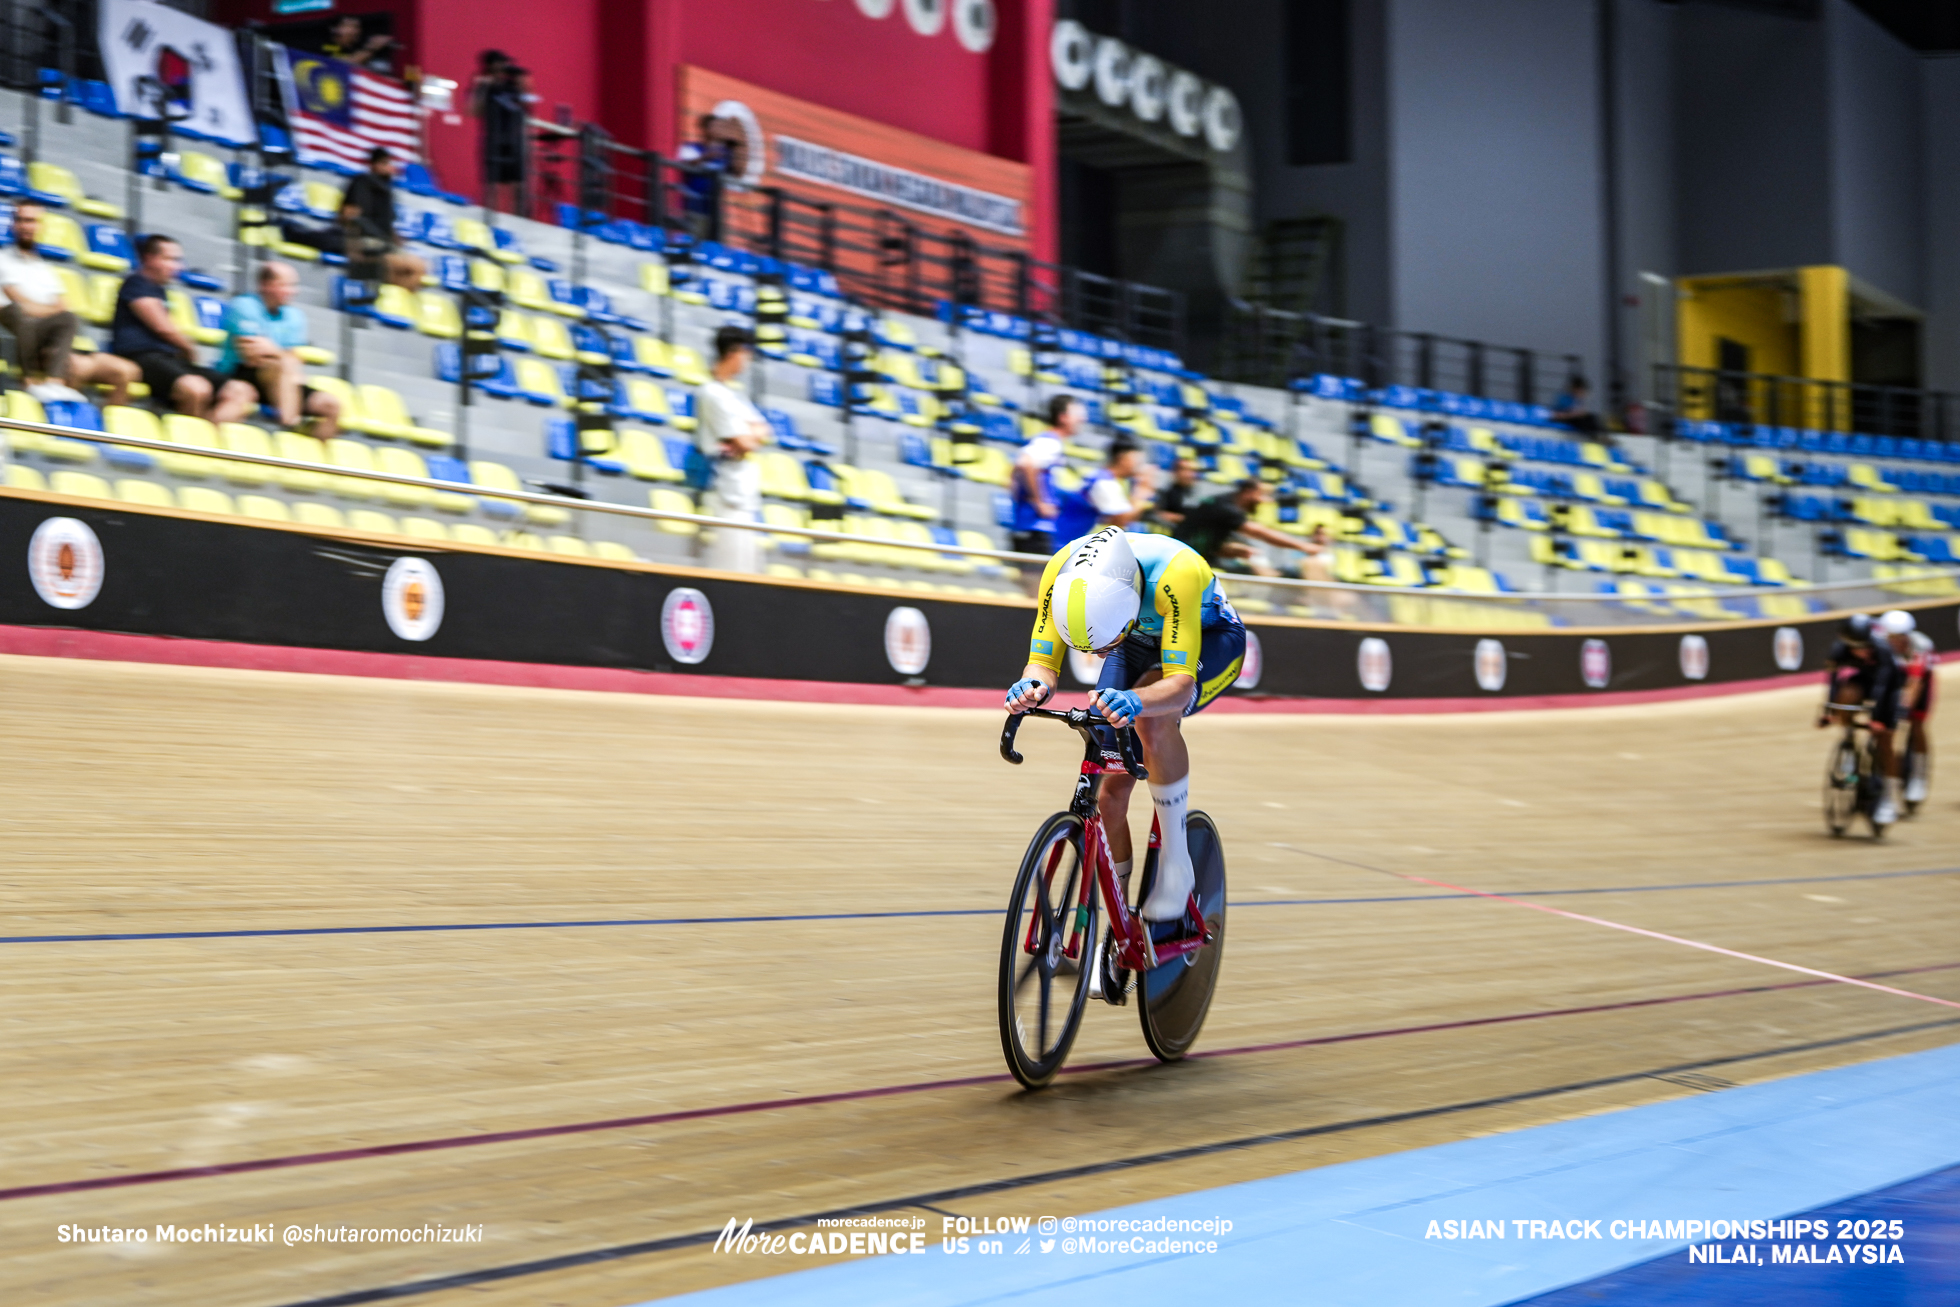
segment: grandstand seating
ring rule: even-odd
[[[1288,534],[1330,529],[1337,575],[1361,583],[1426,585],[1472,597],[1532,584],[1535,573],[1594,572],[1607,585],[1791,584],[1789,569],[1745,546],[1735,524],[1654,472],[1652,451],[1632,440],[1620,452],[1551,427],[1542,408],[1401,386],[1370,394],[1352,378],[1310,377],[1292,394],[1209,382],[1168,353],[1065,329],[1048,332],[1002,312],[944,306],[937,320],[865,311],[841,301],[829,275],[701,242],[684,263],[663,258],[664,235],[626,222],[599,225],[585,244],[586,285],[566,281],[570,233],[539,222],[467,216],[423,169],[412,169],[399,191],[404,236],[430,260],[434,283],[417,294],[391,286],[349,308],[336,271],[311,262],[300,273],[318,344],[339,343],[344,373],[319,349],[309,384],[340,397],[344,431],[329,445],[252,420],[218,430],[132,405],[92,418],[114,434],[452,482],[454,493],[234,463],[195,453],[110,453],[68,437],[16,435],[7,483],[68,493],[457,544],[541,548],[567,558],[692,560],[695,525],[668,520],[656,529],[497,496],[574,476],[598,499],[692,513],[682,466],[712,330],[770,300],[787,313],[758,363],[760,399],[777,441],[760,459],[769,524],[849,530],[863,541],[814,543],[785,531],[769,538],[771,571],[925,587],[1015,591],[1007,568],[895,544],[997,545],[1011,459],[1047,393],[1064,389],[1086,400],[1100,432],[1069,451],[1066,477],[1087,471],[1110,433],[1135,435],[1160,467],[1190,455],[1213,486],[1259,476],[1278,492],[1261,516]],[[1942,562],[1960,552],[1960,465],[1945,446],[1800,432],[1760,433],[1686,423],[1685,438],[1730,449],[1729,482],[1771,497],[1779,518],[1815,524],[1844,567]],[[128,249],[99,195],[122,191],[123,129],[85,114],[43,128],[64,164],[0,170],[59,205],[44,236],[75,306],[94,327],[105,325]],[[160,193],[145,192],[145,225],[181,236],[192,268],[231,270],[237,263],[233,194],[242,177],[209,155],[183,151]],[[471,380],[468,413],[459,408],[464,317],[457,295],[476,287],[506,296],[493,325],[504,353]],[[291,169],[272,209],[327,221],[339,206],[340,179]],[[223,301],[210,277],[171,291],[171,314],[201,341],[216,344]],[[602,408],[613,430],[578,432],[572,413],[581,402]],[[40,421],[39,407],[13,391],[8,412]],[[872,378],[844,386],[847,362]]]

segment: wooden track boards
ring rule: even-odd
[[[998,761],[994,714],[660,699],[6,658],[0,936],[802,915],[802,920],[0,944],[3,1188],[979,1077],[983,1083],[659,1124],[0,1201],[0,1301],[266,1307],[803,1214],[1317,1126],[1323,1133],[932,1203],[959,1214],[1065,1214],[1684,1094],[1719,1081],[1745,1082],[1953,1041],[1960,1012],[1847,987],[1760,966],[1408,883],[1397,870],[1507,892],[1839,876],[1960,864],[1960,780],[1882,843],[1826,838],[1817,808],[1827,737],[1809,728],[1812,691],[1631,709],[1425,718],[1211,717],[1193,722],[1194,802],[1220,821],[1236,902],[1218,1002],[1192,1062],[1083,1072],[1034,1097],[1004,1082],[992,1003],[1001,906],[1029,831],[1069,793],[1074,737],[1046,722],[1023,731],[1024,768]],[[1921,876],[1549,897],[1562,907],[1829,970],[1858,973],[1954,964],[1955,878]],[[796,1266],[689,1246],[390,1301],[612,1306]],[[484,1225],[483,1243],[426,1247],[62,1246],[60,1224]],[[1145,1059],[1133,1011],[1092,1007],[1073,1064]],[[1958,969],[1922,971],[1888,983],[1960,999]],[[1556,1017],[1550,1011],[1737,990],[1721,996]],[[1377,1036],[1259,1053],[1249,1046],[1375,1032]],[[952,911],[972,914],[822,920],[820,915]]]

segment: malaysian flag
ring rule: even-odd
[[[298,163],[348,172],[366,171],[369,152],[377,146],[387,147],[402,161],[412,160],[417,154],[416,120],[412,98],[404,85],[327,56],[282,48],[281,70],[289,123]]]

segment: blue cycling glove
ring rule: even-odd
[[[1043,692],[1034,706],[1044,704],[1053,691],[1037,678],[1026,678],[1015,683],[1008,691],[1005,698],[1005,706],[1012,710],[1014,701],[1031,688],[1038,688]]]
[[[1133,721],[1141,712],[1141,697],[1133,691],[1105,688],[1096,691],[1092,697],[1095,704],[1105,717],[1120,716]]]

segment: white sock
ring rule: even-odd
[[[1128,904],[1129,884],[1133,868],[1133,859],[1111,863],[1118,882],[1119,891],[1127,908]]]
[[[1188,810],[1188,776],[1173,782],[1149,782],[1156,813],[1160,842],[1157,875],[1151,892],[1142,906],[1142,916],[1151,921],[1175,920],[1182,916],[1194,884],[1194,875],[1187,847],[1185,818]]]

